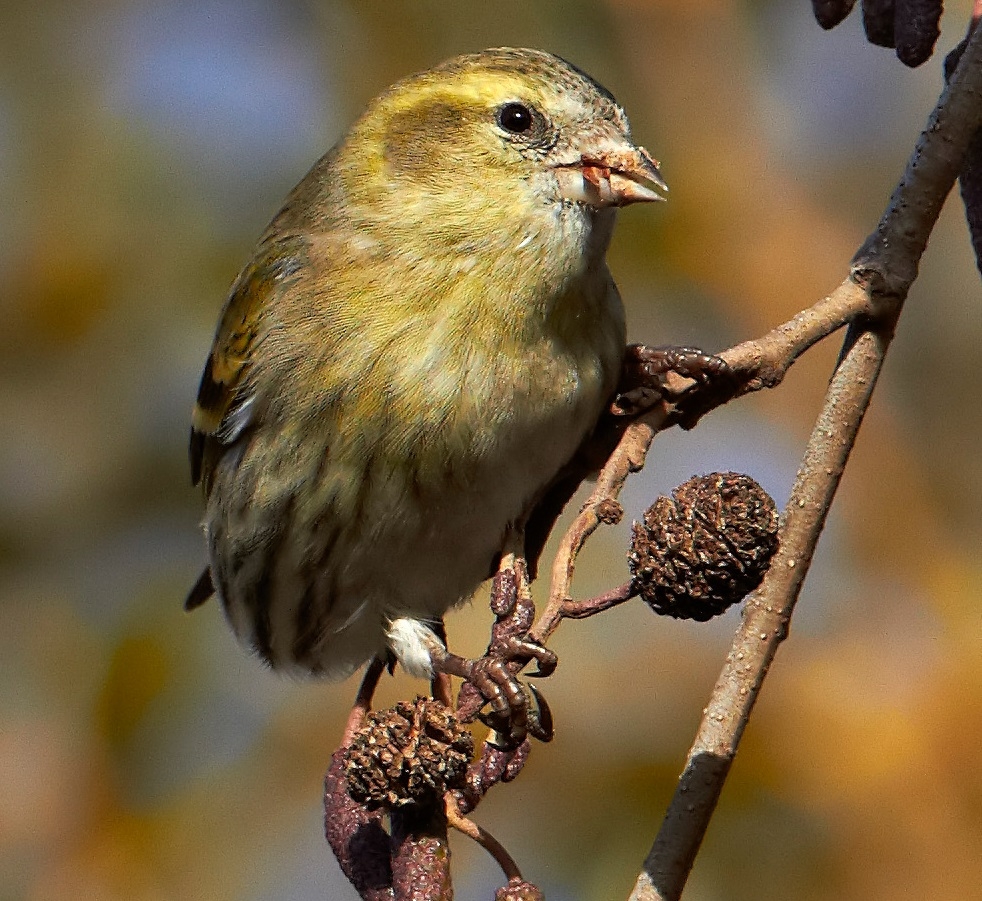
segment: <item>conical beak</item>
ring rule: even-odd
[[[641,146],[624,145],[594,153],[584,153],[577,163],[556,167],[561,194],[565,199],[599,208],[611,206],[619,207],[634,203],[662,201],[666,199],[661,192],[667,192],[668,188],[660,174],[658,162]]]

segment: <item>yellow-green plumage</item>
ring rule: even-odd
[[[462,57],[394,86],[372,103],[341,143],[312,169],[275,219],[231,293],[204,377],[195,414],[191,453],[208,494],[205,521],[213,582],[237,633],[274,665],[340,677],[390,646],[410,672],[427,673],[429,633],[419,623],[436,621],[484,580],[508,528],[522,522],[592,429],[615,387],[625,343],[622,307],[604,260],[616,205],[655,198],[636,179],[658,180],[651,158],[630,143],[626,119],[609,94],[562,60],[536,51],[498,50]],[[623,154],[639,154],[636,172],[626,167],[628,186],[608,202],[591,200],[589,180]],[[519,104],[534,123],[521,133],[508,129],[508,104]]]

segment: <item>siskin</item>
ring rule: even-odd
[[[203,484],[209,565],[187,600],[189,609],[216,593],[238,638],[275,668],[341,679],[370,658],[394,658],[414,676],[431,677],[442,650],[442,616],[470,596],[491,571],[510,529],[520,528],[590,434],[615,391],[626,347],[623,307],[605,261],[617,206],[662,199],[658,164],[632,140],[626,115],[610,93],[574,66],[546,52],[524,49],[495,49],[458,57],[394,85],[374,100],[345,136],[296,186],[231,288],[202,378],[192,425],[190,451],[194,482]]]

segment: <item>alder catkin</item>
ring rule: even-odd
[[[759,585],[777,546],[778,517],[773,500],[754,479],[741,473],[725,472],[693,477],[672,491],[672,497],[659,497],[645,513],[642,523],[634,522],[632,543],[628,558],[636,589],[645,602],[658,614],[704,621],[722,613]]]

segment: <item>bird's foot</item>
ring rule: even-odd
[[[525,636],[504,636],[497,639],[489,656],[502,658],[511,663],[517,663],[523,666],[534,660],[536,665],[536,671],[526,674],[533,678],[542,678],[550,676],[555,670],[558,664],[558,658],[555,652]]]
[[[534,704],[530,703],[529,695],[516,676],[518,668],[531,660],[536,660],[536,671],[529,675],[539,677],[548,675],[556,668],[557,660],[553,652],[525,638],[514,637],[496,644],[493,651],[479,659],[467,659],[445,650],[431,655],[435,671],[463,678],[465,682],[461,689],[461,699],[458,706],[464,721],[479,718],[497,733],[497,744],[506,747],[517,747],[530,735],[542,741],[550,741],[553,736],[553,723],[550,709],[536,688],[528,686]],[[486,704],[491,708],[485,713],[479,712]]]
[[[351,711],[348,718],[342,740],[341,747],[346,748],[350,746],[355,735],[364,725],[372,704],[372,700],[382,674],[389,662],[382,656],[377,656],[370,661],[367,668]]]
[[[702,412],[715,406],[730,394],[734,380],[732,368],[721,358],[687,346],[664,346],[652,347],[641,344],[632,344],[627,347],[620,383],[610,411],[617,416],[636,416],[649,409],[660,400],[671,400],[677,411],[676,421],[689,428]],[[666,378],[670,373],[694,383],[680,393],[670,387]]]

